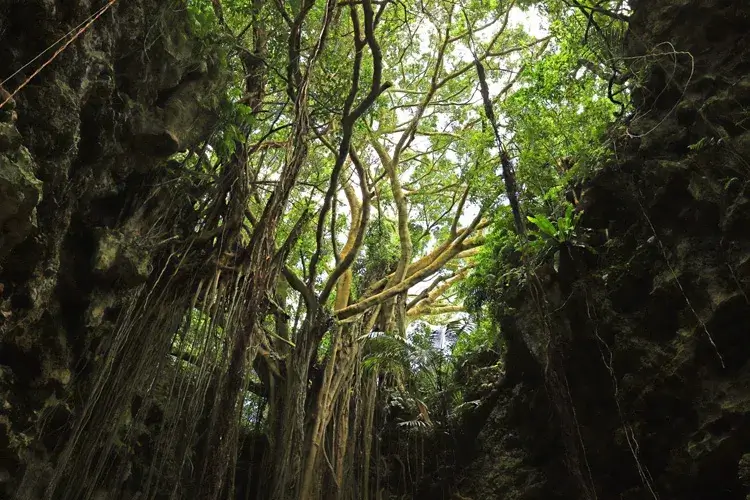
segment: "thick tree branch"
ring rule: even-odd
[[[357,228],[356,235],[353,239],[349,248],[345,248],[341,260],[329,277],[320,296],[321,304],[326,301],[336,283],[341,276],[345,272],[349,270],[361,248],[363,243],[367,228],[371,206],[371,198],[365,170],[353,147],[350,147],[350,156],[352,163],[358,175],[362,198],[360,219]]]
[[[366,298],[337,312],[336,317],[341,321],[349,320],[353,317],[363,313],[370,308],[406,291],[411,287],[440,270],[443,266],[461,252],[463,243],[482,221],[482,214],[481,210],[467,229],[455,239],[449,247],[430,264],[414,272],[413,274],[394,286],[388,288],[381,292]]]
[[[459,229],[457,237],[452,237],[448,239],[428,254],[410,264],[406,274],[407,278],[437,259],[449,249],[459,237],[465,238],[462,243],[459,252],[463,252],[472,248],[482,245],[484,242],[484,238],[479,236],[469,237],[473,233],[485,228],[490,224],[489,220],[483,220],[475,227],[470,226],[466,228]],[[392,276],[390,273],[389,275],[377,281],[370,286],[363,296],[369,296],[383,290],[386,285]]]
[[[421,307],[411,311],[407,311],[407,316],[410,318],[415,318],[427,316],[435,316],[443,314],[465,312],[466,308],[462,305],[438,305],[422,308]]]

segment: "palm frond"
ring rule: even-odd
[[[412,349],[410,345],[402,338],[395,336],[383,334],[373,337],[367,338],[366,349],[366,353],[363,360],[363,366],[367,369],[375,369],[393,372],[395,371],[404,373],[410,371],[410,353]]]
[[[468,333],[472,333],[476,328],[476,324],[472,317],[467,315],[450,322],[446,324],[444,334],[447,343],[452,344],[456,341],[461,334]]]

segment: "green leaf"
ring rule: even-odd
[[[574,220],[573,219],[573,212],[574,208],[572,204],[568,204],[566,208],[565,217],[570,221]]]
[[[529,221],[530,221],[536,225],[542,233],[546,234],[554,239],[556,237],[558,232],[550,220],[544,215],[539,215],[534,217],[527,217]]]

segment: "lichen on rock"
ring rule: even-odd
[[[150,257],[148,251],[137,238],[107,229],[101,231],[96,244],[97,248],[94,255],[93,268],[94,274],[102,278],[121,282],[125,287],[133,287],[146,281],[152,271]]]
[[[36,166],[28,150],[21,145],[21,137],[17,130],[12,124],[0,123],[0,259],[26,238],[36,226],[36,208],[42,197],[42,182],[35,177]]]

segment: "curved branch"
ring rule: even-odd
[[[310,313],[318,308],[318,302],[314,294],[296,274],[293,270],[286,266],[281,270],[284,277],[292,288],[301,294],[307,308]]]
[[[373,77],[370,90],[366,97],[350,113],[348,108],[352,106],[358,90],[360,76],[361,50],[357,51],[352,76],[352,86],[348,95],[342,118],[342,137],[332,172],[328,189],[319,216],[316,234],[316,249],[310,261],[309,271],[308,286],[312,287],[317,273],[317,267],[322,251],[323,235],[326,218],[330,209],[338,184],[340,174],[350,150],[354,124],[386,89],[390,87],[390,83],[381,84],[382,76],[382,53],[379,45],[374,35],[374,12],[372,6],[372,0],[363,0],[365,38],[371,52],[373,60]],[[360,34],[357,26],[354,31],[356,46],[361,45]],[[356,20],[356,14],[352,14],[352,20]],[[353,5],[352,10],[357,9]]]
[[[325,303],[336,283],[343,273],[349,270],[363,244],[369,218],[371,205],[370,201],[371,197],[369,190],[365,169],[352,146],[349,153],[354,167],[358,174],[362,197],[362,204],[361,215],[356,236],[352,243],[351,248],[345,249],[341,260],[329,277],[320,296],[320,302]]]
[[[459,219],[463,213],[464,206],[468,196],[471,187],[467,185],[465,189],[459,202],[453,222],[451,226],[451,236],[455,237],[457,235]]]

